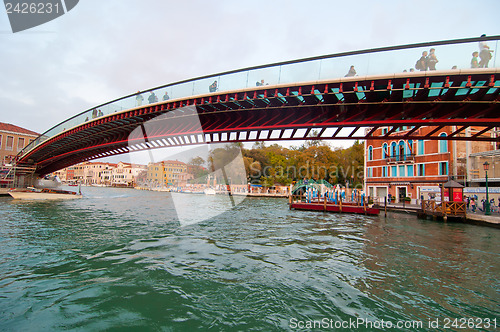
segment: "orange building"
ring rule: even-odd
[[[0,122],[0,166],[9,163],[22,149],[39,136],[39,134],[33,131],[14,125]]]
[[[426,199],[435,197],[440,199],[441,190],[439,186],[452,178],[456,181],[466,185],[475,171],[470,167],[469,155],[482,151],[489,151],[498,149],[495,143],[487,142],[474,142],[443,140],[418,140],[404,139],[404,135],[413,127],[400,127],[384,139],[369,139],[365,141],[365,177],[364,190],[371,197],[383,201],[384,197],[390,197],[401,203],[405,199],[415,203],[422,197]],[[443,127],[438,133],[439,136],[445,137],[456,131],[454,126]],[[432,131],[433,127],[420,127],[414,134],[423,137]],[[386,136],[392,127],[381,127],[374,132],[373,136]],[[470,136],[480,131],[472,128],[455,136]],[[496,135],[496,130],[481,134],[481,137]]]

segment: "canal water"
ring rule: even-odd
[[[170,193],[107,188],[83,187],[84,198],[80,200],[49,202],[18,201],[7,197],[0,198],[0,331],[102,330],[171,331],[212,330],[217,331],[270,331],[293,330],[300,327],[333,328],[347,330],[375,330],[383,324],[406,324],[422,322],[421,328],[409,328],[405,330],[459,329],[465,319],[475,318],[472,330],[493,330],[500,325],[500,230],[481,226],[421,220],[407,214],[389,214],[387,218],[291,211],[284,199],[248,198],[229,210],[209,219],[204,218],[206,208],[216,210],[225,204],[224,197],[186,194],[180,194],[192,216],[187,223],[176,218],[174,200]]]

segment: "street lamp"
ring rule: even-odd
[[[490,205],[488,191],[488,177],[489,163],[486,161],[483,165],[483,167],[485,171],[486,192],[486,198],[485,211],[485,215],[489,215],[491,214],[490,209]]]

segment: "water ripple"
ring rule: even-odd
[[[86,198],[75,202],[39,203],[17,203],[9,199],[0,199],[2,222],[0,229],[0,329],[5,330],[64,330],[68,329],[101,330],[109,329],[174,330],[211,329],[218,330],[289,330],[290,319],[317,320],[324,318],[339,320],[362,318],[374,320],[427,320],[448,317],[498,317],[499,259],[498,230],[469,225],[421,221],[407,215],[390,215],[386,218],[290,211],[283,199],[247,199],[236,208],[211,219],[181,227],[166,193],[137,192],[132,190],[100,188],[89,193]]]

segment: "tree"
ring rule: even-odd
[[[193,157],[188,163],[188,164],[193,166],[200,167],[205,164],[205,160],[201,157],[199,156],[197,157]]]

